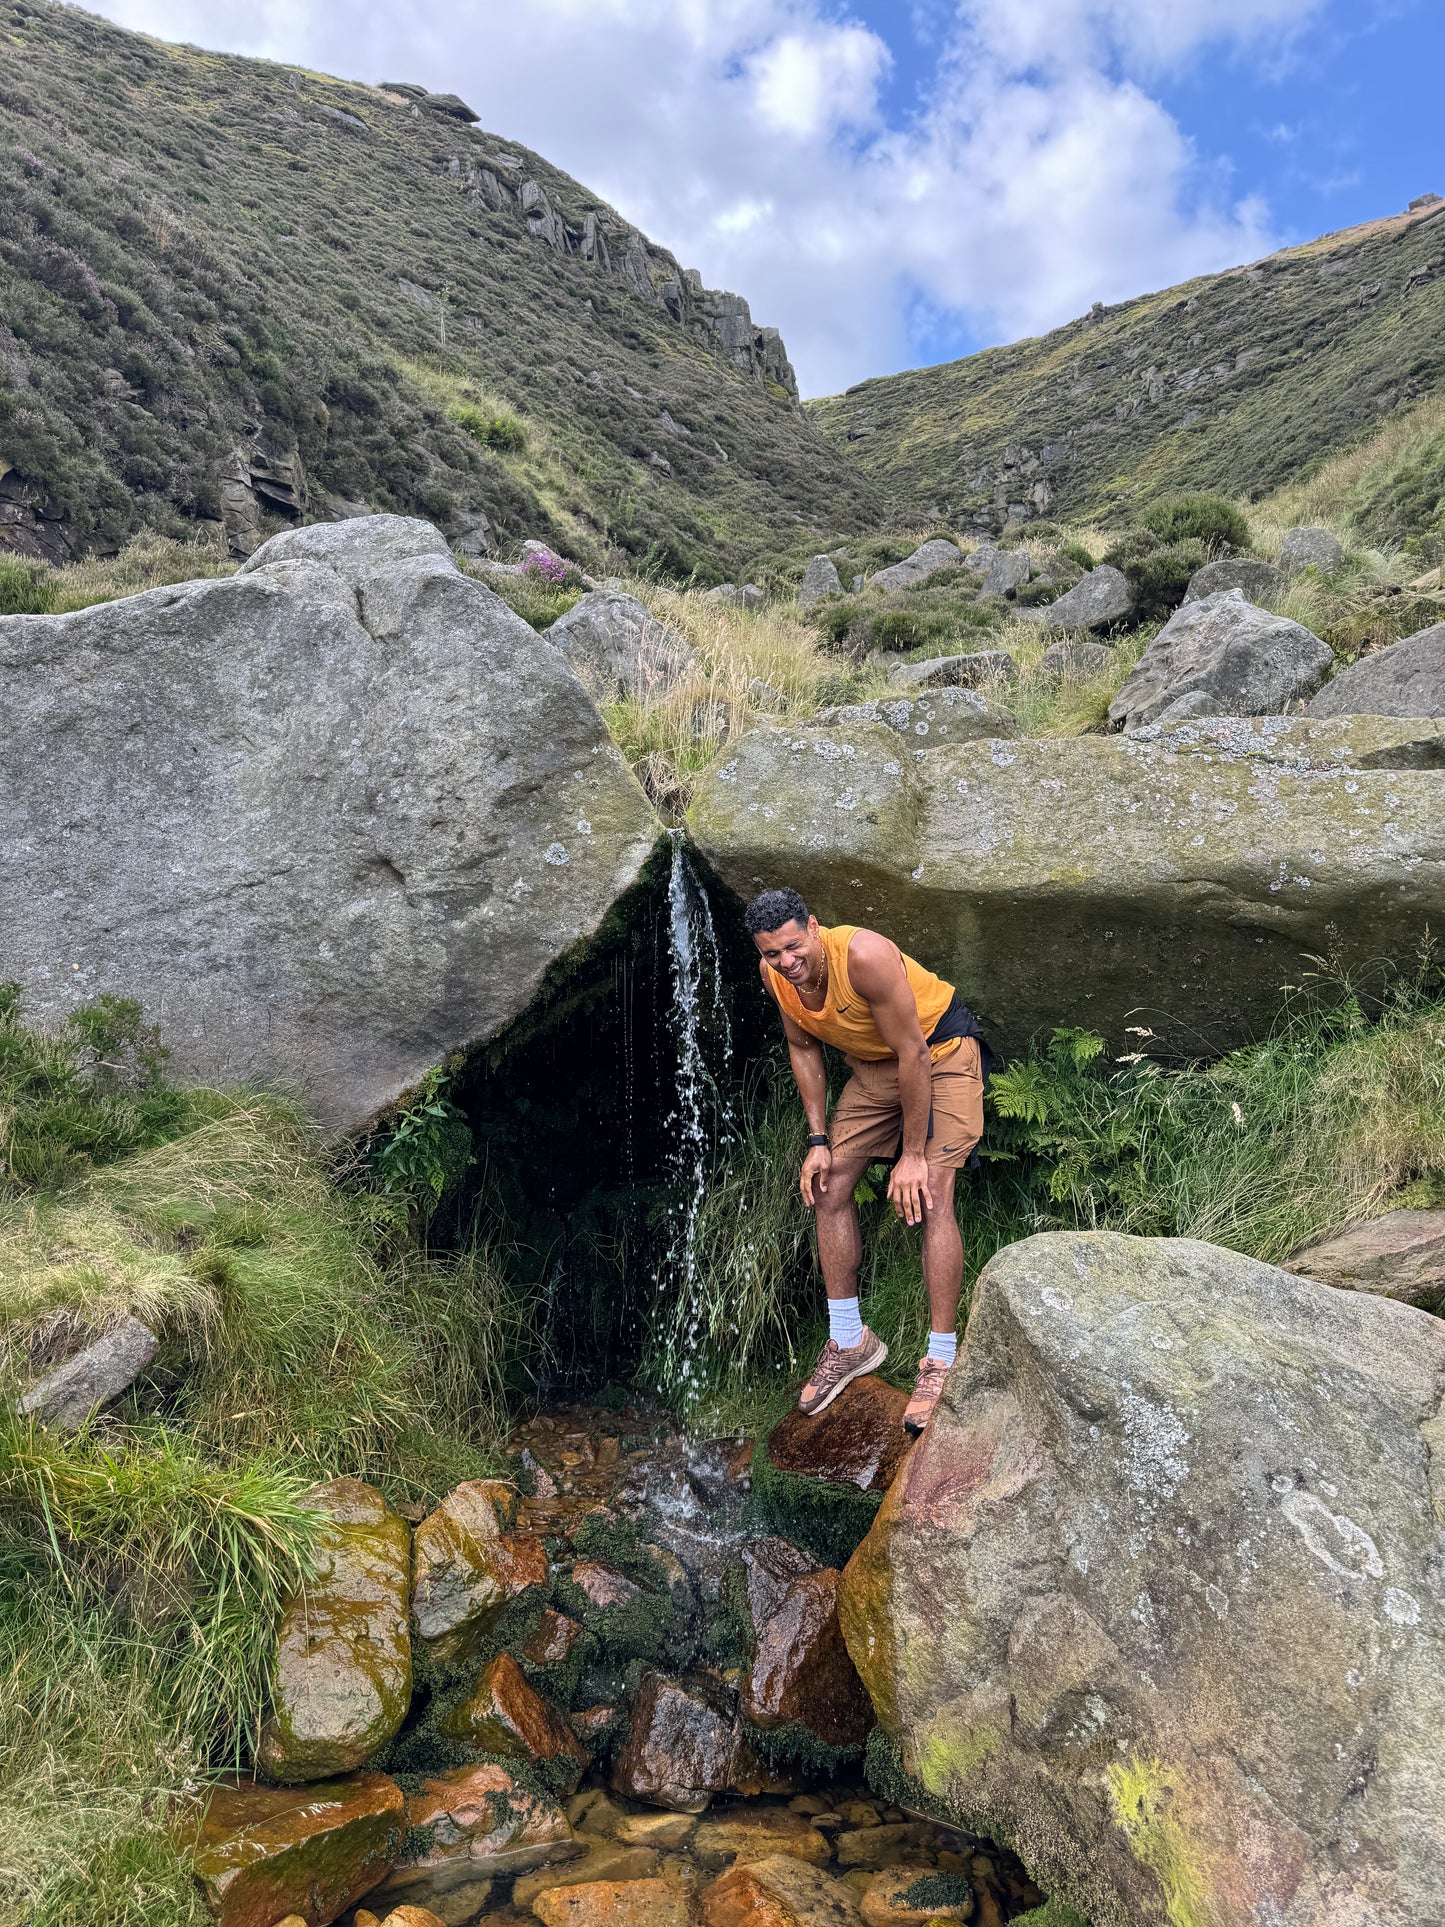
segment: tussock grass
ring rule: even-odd
[[[85,558],[53,572],[56,613],[67,613],[155,588],[197,579],[230,576],[238,565],[228,554],[223,529],[218,522],[199,524],[194,534],[180,538],[145,529],[130,539],[115,556]]]
[[[1304,479],[1287,484],[1248,511],[1259,535],[1274,536],[1273,548],[1287,528],[1300,525],[1329,527],[1351,546],[1368,548],[1380,538],[1381,530],[1362,527],[1358,518],[1400,473],[1433,453],[1445,431],[1445,397],[1434,395],[1385,423],[1372,437],[1325,461]]]

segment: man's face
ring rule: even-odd
[[[761,956],[770,967],[796,987],[816,978],[820,961],[821,941],[816,917],[809,916],[806,926],[793,919],[777,930],[755,933],[755,942]]]

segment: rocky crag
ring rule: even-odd
[[[45,0],[1,6],[0,143],[0,546],[53,560],[115,546],[140,524],[174,530],[221,516],[241,552],[282,521],[346,513],[356,505],[423,513],[481,554],[527,535],[566,537],[587,556],[650,554],[666,571],[723,564],[789,517],[860,527],[877,514],[877,494],[798,412],[793,374],[777,330],[755,325],[741,296],[713,291],[583,187],[525,148],[480,129],[466,103],[410,85],[376,87],[161,43]]]
[[[845,394],[811,404],[814,419],[863,472],[888,488],[899,512],[912,518],[945,517],[983,529],[1032,518],[1118,521],[1173,490],[1205,487],[1258,499],[1371,431],[1390,410],[1439,389],[1445,368],[1445,199],[1428,193],[1400,214],[1336,233],[1245,266],[1106,307],[1041,337],[991,349],[960,361],[862,382]]]

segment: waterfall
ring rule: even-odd
[[[659,1312],[667,1327],[663,1347],[663,1369],[691,1407],[700,1392],[695,1360],[705,1314],[698,1242],[709,1164],[715,1143],[725,1142],[735,1128],[731,1104],[732,1036],[723,989],[722,958],[708,896],[688,859],[682,830],[672,828],[668,931],[672,993],[670,1019],[677,1055],[676,1103],[666,1122],[673,1135],[671,1158],[677,1190],[667,1251],[659,1271]],[[711,1033],[717,1069],[709,1068],[705,1040]]]

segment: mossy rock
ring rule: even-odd
[[[803,1548],[828,1566],[842,1567],[866,1535],[881,1504],[883,1493],[860,1491],[857,1487],[807,1477],[775,1467],[768,1454],[766,1440],[756,1447],[752,1464],[752,1508],[761,1527]]]

